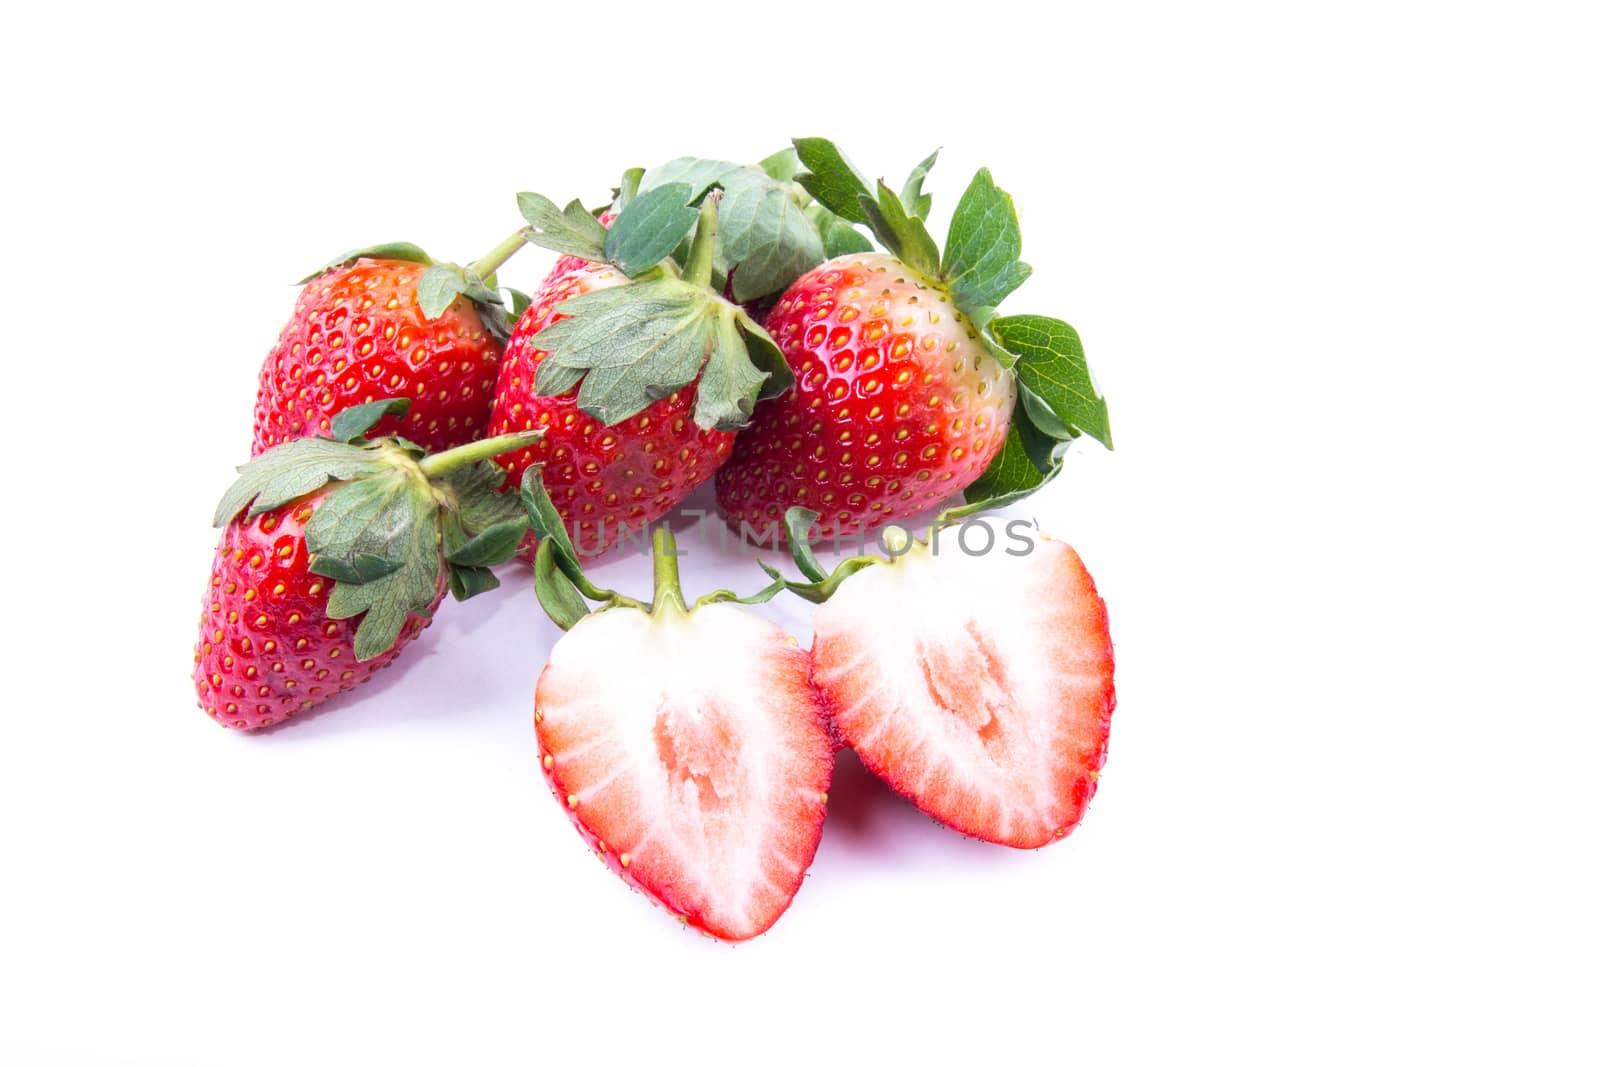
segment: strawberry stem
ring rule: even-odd
[[[705,196],[700,209],[700,216],[686,261],[683,278],[693,284],[704,287],[710,286],[715,256],[714,252],[718,230],[718,202],[723,194],[720,189],[714,189]]]
[[[675,539],[670,530],[663,526],[655,531],[653,541],[654,573],[654,589],[651,610],[652,615],[660,615],[664,608],[678,614],[686,613],[687,606],[681,591]]]
[[[525,230],[520,229],[498,244],[485,255],[471,264],[468,269],[477,274],[479,278],[487,278],[492,274],[526,243]]]
[[[529,445],[543,435],[543,430],[525,430],[468,443],[438,454],[425,457],[418,462],[418,467],[425,476],[432,479],[460,467]]]

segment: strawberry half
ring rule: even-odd
[[[193,669],[200,708],[224,726],[248,730],[275,725],[367,680],[390,662],[426,627],[448,588],[462,599],[497,585],[489,567],[508,558],[527,522],[516,499],[499,496],[500,471],[487,461],[495,452],[525,445],[527,433],[483,441],[431,456],[401,438],[367,439],[363,434],[382,418],[404,417],[406,401],[377,401],[345,411],[331,420],[333,437],[302,438],[273,448],[240,469],[240,477],[219,505],[214,521],[223,529],[203,602]]]
[[[329,432],[332,418],[342,410],[380,398],[405,397],[412,402],[405,420],[389,419],[384,432],[401,433],[430,451],[444,451],[484,436],[506,330],[498,296],[485,281],[523,242],[520,232],[468,268],[434,263],[421,249],[409,244],[384,245],[349,253],[305,282],[293,313],[261,368],[254,417],[253,457],[282,442]]]
[[[936,554],[920,542],[887,565],[866,566],[843,582],[814,615],[813,676],[840,736],[872,771],[938,821],[967,835],[1019,848],[1037,848],[1064,837],[1076,826],[1095,792],[1115,703],[1112,648],[1104,604],[1075,551],[1061,542],[1042,538],[1026,556],[965,554],[947,530]]]
[[[714,594],[688,607],[679,588],[675,545],[669,530],[655,531],[655,594],[651,606],[588,585],[534,469],[522,484],[535,531],[541,536],[535,586],[551,617],[569,631],[554,647],[537,684],[534,714],[542,769],[559,803],[587,842],[620,877],[697,929],[732,942],[754,937],[771,927],[793,900],[818,847],[834,756],[806,653],[782,630]],[[609,601],[592,615],[578,596]]]
[[[792,506],[816,511],[822,535],[859,535],[892,518],[913,516],[962,492],[971,511],[1014,501],[1037,489],[1058,472],[1066,444],[1084,433],[1111,444],[1105,405],[1091,379],[1076,332],[1062,321],[1034,315],[996,317],[996,307],[1032,273],[1020,259],[1020,229],[1010,197],[981,169],[957,205],[942,255],[924,224],[932,200],[921,187],[938,153],[921,162],[898,195],[880,181],[870,185],[830,142],[813,138],[795,140],[800,182],[832,216],[827,245],[837,256],[798,278],[781,296],[764,322],[795,378],[795,388],[759,406],[717,477],[717,507],[732,528],[782,532],[782,518]],[[890,254],[875,253],[850,223],[866,224]]]

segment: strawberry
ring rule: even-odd
[[[883,253],[864,253],[829,260],[794,283],[771,311],[766,325],[795,374],[796,388],[762,407],[735,446],[734,459],[717,477],[717,500],[728,523],[757,529],[775,524],[790,505],[817,509],[823,532],[855,533],[891,518],[915,514],[972,484],[1004,445],[1015,397],[1014,381],[978,339],[972,325],[939,287]]]
[[[509,547],[494,552],[490,540],[504,545],[506,521],[515,526],[520,507],[495,493],[499,470],[485,461],[496,451],[525,444],[528,434],[480,442],[429,457],[406,440],[362,436],[380,418],[404,416],[406,401],[373,401],[331,419],[333,437],[304,438],[275,447],[240,469],[240,477],[219,506],[215,521],[224,527],[204,596],[193,676],[201,708],[223,725],[246,730],[274,725],[359,684],[395,658],[429,622],[448,587],[462,599],[496,584],[486,566],[509,557]],[[501,525],[488,540],[478,536]]]
[[[866,252],[866,242],[800,276],[782,295],[764,323],[794,375],[796,388],[760,405],[717,477],[718,509],[732,527],[775,531],[790,506],[816,510],[821,534],[837,536],[863,533],[892,518],[914,515],[962,491],[973,508],[1019,499],[1055,475],[1065,443],[1085,432],[1110,445],[1104,402],[1091,384],[1076,333],[1065,323],[1040,316],[994,317],[995,306],[1032,273],[1019,259],[1020,233],[1010,198],[980,170],[956,209],[942,259],[924,223],[931,200],[920,187],[937,154],[920,164],[899,196],[879,181],[873,191],[829,141],[797,139],[798,160],[811,169],[796,179],[840,220],[865,223],[892,254]],[[861,237],[847,226],[829,237],[837,248]]]
[[[442,581],[424,609],[409,613],[398,637],[386,652],[359,662],[353,652],[355,621],[327,617],[332,580],[309,571],[304,527],[329,494],[326,490],[248,519],[240,518],[227,524],[215,556],[201,620],[194,675],[202,709],[223,725],[247,730],[274,725],[362,682],[390,662],[427,626],[447,589]]]
[[[413,401],[406,421],[391,420],[387,427],[436,452],[477,439],[485,430],[505,333],[499,297],[484,280],[524,242],[519,232],[470,268],[435,263],[414,245],[395,244],[349,253],[306,281],[290,319],[262,366],[254,415],[253,456],[283,442],[328,431],[331,418],[344,409],[381,397],[404,396]]]
[[[534,714],[541,766],[557,800],[586,841],[617,875],[692,926],[723,940],[740,941],[763,933],[783,914],[798,891],[820,841],[834,753],[804,652],[780,629],[714,594],[688,607],[678,587],[676,551],[670,531],[655,531],[656,591],[651,607],[590,587],[584,594],[612,602],[594,614],[551,612],[570,631],[556,643],[537,683]],[[541,562],[561,543],[562,567],[571,569],[576,557],[547,499],[550,518],[539,547]],[[551,605],[548,582],[564,583],[555,603],[577,596],[561,571],[540,563],[540,599]]]
[[[1113,653],[1104,604],[1074,550],[1057,540],[1037,540],[1029,554],[966,554],[948,530],[931,545],[917,542],[888,564],[865,566],[842,582],[814,614],[813,675],[839,736],[871,770],[933,818],[964,834],[1019,848],[1037,848],[1062,838],[1077,825],[1097,787],[1114,706]]]
[[[611,427],[580,408],[575,392],[541,397],[535,387],[537,369],[550,354],[538,346],[537,337],[548,325],[566,318],[557,308],[569,298],[619,285],[627,280],[618,268],[576,260],[577,265],[551,274],[517,322],[501,365],[488,432],[502,434],[523,429],[543,429],[544,436],[526,449],[500,456],[497,462],[507,470],[507,484],[516,484],[531,464],[544,464],[544,478],[572,536],[585,554],[596,555],[616,545],[624,526],[638,530],[661,516],[713,474],[731,451],[733,433],[695,424],[696,386],[692,383],[663,396],[623,422]],[[523,553],[531,563],[534,542],[529,538]]]
[[[758,396],[786,387],[789,379],[777,348],[743,308],[712,286],[715,264],[730,253],[719,241],[719,192],[672,180],[644,189],[637,178],[620,209],[596,219],[575,200],[564,209],[533,193],[518,196],[530,226],[528,239],[564,254],[519,320],[501,367],[490,430],[543,429],[539,443],[499,460],[514,485],[531,466],[543,465],[543,478],[571,536],[585,555],[596,555],[619,543],[625,528],[638,530],[661,516],[712,475],[731,450],[733,433],[748,417]],[[780,192],[774,207],[758,196],[749,206],[752,219],[789,203]],[[727,178],[771,193],[772,179],[757,171],[758,178]],[[681,266],[672,256],[693,229]],[[530,537],[522,554],[531,561],[536,550]]]

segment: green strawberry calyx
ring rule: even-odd
[[[883,247],[929,284],[945,292],[972,325],[985,348],[1015,377],[1019,399],[1004,446],[981,476],[965,490],[965,505],[944,514],[949,520],[1017,501],[1037,490],[1060,470],[1068,444],[1085,434],[1112,448],[1112,439],[1105,401],[1094,382],[1077,332],[1063,320],[1037,315],[998,316],[998,305],[1030,277],[1033,268],[1021,260],[1021,228],[1011,196],[996,185],[986,167],[975,174],[955,208],[942,252],[925,225],[932,201],[922,187],[938,156],[937,150],[917,165],[897,195],[882,179],[870,183],[832,142],[820,137],[794,140],[795,156],[803,167],[793,179],[838,219],[866,226]]]
[[[535,375],[535,390],[542,396],[562,396],[576,388],[577,407],[609,426],[623,421],[672,392],[697,383],[694,420],[701,429],[737,430],[747,423],[758,400],[787,390],[793,378],[776,344],[742,306],[726,298],[715,285],[717,252],[726,248],[726,232],[721,226],[722,189],[669,181],[635,193],[607,229],[576,201],[561,209],[534,193],[518,197],[529,223],[528,241],[582,258],[611,264],[628,277],[628,283],[572,297],[560,305],[564,318],[543,328],[537,338],[548,355]]]
[[[590,613],[589,601],[600,603],[599,612],[620,606],[647,611],[657,618],[684,614],[707,603],[728,602],[747,604],[765,603],[787,587],[780,577],[754,594],[744,597],[728,590],[718,590],[700,597],[690,606],[683,596],[679,581],[676,544],[672,532],[663,525],[653,530],[654,594],[649,604],[594,584],[583,571],[576,547],[542,481],[542,464],[531,465],[524,473],[519,494],[526,513],[526,527],[539,539],[535,559],[535,593],[550,619],[566,631]]]
[[[540,395],[563,395],[584,379],[576,400],[581,409],[609,424],[625,419],[653,400],[697,380],[696,425],[734,431],[747,423],[756,402],[787,390],[793,379],[776,345],[745,309],[775,301],[795,280],[830,256],[872,247],[866,237],[813,200],[793,179],[800,162],[791,148],[752,165],[682,156],[650,169],[633,168],[624,174],[608,210],[614,217],[609,230],[577,199],[562,207],[535,192],[518,194],[530,242],[592,262],[613,264],[631,283],[564,301],[561,312],[572,317],[540,332],[540,346],[551,352],[534,383]]]
[[[369,439],[365,435],[384,415],[403,415],[410,402],[403,398],[374,401],[345,410],[332,420],[329,437],[309,437],[279,444],[238,469],[239,477],[219,502],[212,522],[219,527],[242,518],[247,520],[329,489],[304,528],[310,571],[334,580],[326,612],[332,620],[362,616],[353,643],[358,660],[368,660],[391,649],[410,615],[427,615],[443,579],[459,600],[498,586],[490,567],[511,559],[528,525],[519,499],[498,492],[505,475],[490,459],[536,441],[542,431],[525,431],[477,441],[434,455],[399,436]]]

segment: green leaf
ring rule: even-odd
[[[605,258],[632,278],[653,267],[669,255],[694,227],[700,214],[690,203],[693,198],[692,190],[687,183],[667,183],[641,193],[630,202],[608,231],[605,242]]]
[[[941,517],[963,517],[1010,504],[1026,497],[1045,485],[1059,470],[1059,461],[1043,472],[1029,456],[1020,426],[1014,421],[1007,434],[1003,447],[982,474],[964,492],[965,506],[949,510]]]
[[[922,185],[931,169],[936,163],[940,149],[936,150],[914,168],[904,184],[900,197],[908,213],[913,217],[925,221],[931,209],[931,196],[923,192]]]
[[[361,584],[336,580],[326,611],[333,620],[365,614],[355,634],[355,657],[363,662],[391,649],[411,614],[427,615],[439,586],[441,561],[439,554],[437,508],[431,488],[401,470],[391,476],[370,478],[338,487],[319,506],[306,526],[306,546],[313,555],[348,560],[367,554],[398,564],[392,572]]]
[[[524,473],[520,488],[520,498],[527,513],[530,528],[541,544],[550,543],[567,559],[576,564],[579,556],[557,509],[549,496],[542,479],[542,464],[532,464]]]
[[[538,343],[549,352],[535,379],[540,395],[554,395],[546,390],[570,389],[577,373],[582,375],[576,399],[580,409],[610,426],[627,419],[657,400],[701,377],[702,368],[709,368],[699,388],[695,418],[698,425],[735,429],[747,422],[756,397],[771,389],[787,388],[792,379],[776,347],[739,307],[704,288],[678,278],[662,277],[587,293],[563,302],[563,313],[570,316],[543,328]]]
[[[477,567],[449,566],[449,583],[452,596],[458,601],[464,601],[482,593],[499,587],[500,582],[490,569]]]
[[[823,138],[798,138],[793,142],[799,159],[806,171],[795,176],[795,180],[821,204],[835,214],[849,222],[864,224],[870,222],[860,203],[861,196],[871,197],[868,181],[850,163],[833,143]]]
[[[275,447],[238,469],[239,477],[222,498],[213,516],[213,526],[223,526],[248,507],[248,517],[254,517],[318,490],[330,481],[347,480],[391,469],[391,463],[376,446],[349,444],[312,436],[288,442]]]
[[[427,320],[435,319],[444,312],[457,297],[466,294],[470,284],[462,268],[452,265],[435,265],[423,273],[417,284],[416,292],[418,304]]]
[[[1026,454],[1037,470],[1051,476],[1063,461],[1073,438],[1063,439],[1052,436],[1040,428],[1029,412],[1025,405],[1019,405],[1013,416],[1013,422]]]
[[[791,507],[785,513],[784,520],[790,552],[797,566],[805,576],[815,582],[824,582],[829,574],[817,558],[810,544],[809,535],[820,513],[801,507]]]
[[[529,529],[529,522],[524,512],[489,526],[446,556],[448,562],[461,567],[487,567],[499,565],[512,559]]]
[[[1052,411],[1047,403],[1031,390],[1018,384],[1019,406],[1026,415],[1030,423],[1041,433],[1058,440],[1072,440],[1079,436],[1078,432],[1069,427]]]
[[[978,171],[959,202],[953,215],[944,253],[942,270],[956,305],[964,310],[982,307],[994,308],[1029,277],[1032,267],[1020,261],[1021,238],[1020,227],[1011,196],[995,186],[987,168]]]
[[[845,255],[871,252],[874,247],[871,240],[849,223],[819,204],[814,204],[806,209],[806,214],[818,231],[822,239],[824,256],[829,259]]]
[[[587,369],[576,400],[581,409],[609,426],[626,419],[659,398],[694,381],[710,347],[714,306],[724,301],[694,285],[675,278],[662,278],[587,293],[563,302],[563,311],[571,316],[548,326],[540,333],[539,342],[551,354],[546,358],[569,367]]]
[[[712,333],[711,349],[699,381],[694,417],[696,425],[704,429],[737,430],[748,422],[767,376],[753,367],[734,315],[717,317]]]
[[[518,207],[528,224],[527,238],[529,242],[560,253],[572,255],[593,262],[605,261],[606,228],[575,199],[562,210],[547,198],[537,193],[524,192],[517,194]]]
[[[531,299],[526,293],[511,287],[503,287],[503,291],[509,298],[509,306],[512,319],[519,320],[531,303]]]
[[[335,258],[319,269],[299,280],[298,284],[304,284],[335,268],[350,264],[361,258],[408,261],[429,265],[433,262],[426,252],[416,245],[408,242],[389,242],[351,250]]]
[[[452,508],[466,534],[475,535],[503,521],[523,518],[524,512],[516,493],[503,491],[506,484],[506,471],[491,459],[452,468],[436,480],[439,486],[447,490],[453,499]]]
[[[1070,325],[1058,319],[1034,315],[1018,315],[992,319],[990,328],[999,342],[1019,357],[1014,371],[1020,384],[1037,395],[1067,429],[1089,435],[1109,448],[1113,447],[1106,404],[1094,382],[1078,335]]]
[[[336,441],[348,443],[363,436],[385,416],[403,417],[408,411],[410,402],[408,398],[398,397],[368,402],[345,409],[333,416],[330,422],[330,435]]]
[[[795,279],[823,260],[823,243],[816,227],[790,193],[791,185],[770,177],[755,168],[743,168],[724,177],[725,194],[719,209],[719,236],[721,255],[733,274],[733,298],[743,303],[784,291]]]
[[[308,568],[309,572],[342,581],[361,583],[377,580],[399,569],[401,565],[399,561],[365,553],[359,553],[349,560],[328,556],[313,556]]]
[[[748,358],[757,370],[766,376],[759,395],[761,400],[780,395],[791,387],[794,381],[793,373],[781,350],[771,336],[740,308],[736,317],[745,345]]]
[[[689,200],[698,200],[711,186],[722,183],[727,176],[744,168],[739,164],[726,161],[701,159],[686,156],[674,159],[660,166],[651,168],[644,173],[639,184],[639,192],[646,192],[664,185],[679,183],[688,185],[690,189]]]
[[[553,621],[563,630],[568,630],[590,612],[588,605],[557,562],[553,541],[541,540],[535,556],[535,592],[542,606]]]
[[[1003,368],[1010,370],[1014,368],[1017,362],[1017,355],[1007,349],[994,337],[990,331],[980,326],[978,336],[980,341],[987,351]],[[978,309],[984,313],[980,317],[986,321],[992,318],[992,309]]]
[[[615,214],[619,214],[638,193],[645,172],[643,168],[633,167],[625,170],[614,192],[613,200],[609,210]],[[605,211],[592,212],[598,217]]]
[[[564,366],[547,357],[535,370],[535,391],[537,396],[561,396],[573,390],[582,379],[584,372],[582,368]]]
[[[859,199],[859,203],[873,230],[895,256],[914,269],[930,277],[938,277],[940,268],[938,248],[921,219],[908,215],[899,199],[883,182],[879,180],[876,203],[869,195],[863,194]]]
[[[410,473],[399,468],[392,468],[386,472],[339,485],[319,505],[305,527],[307,548],[313,555],[343,560],[352,564],[359,556],[370,555],[383,560],[397,560],[393,547],[406,537],[420,502],[430,516],[435,510],[433,499],[418,483]]]
[[[790,145],[763,159],[758,165],[761,170],[774,179],[784,182],[792,182],[803,169],[796,149]]]

